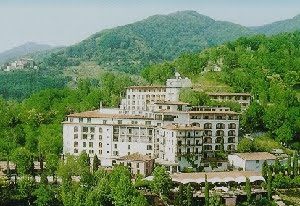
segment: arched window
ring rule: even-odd
[[[78,126],[75,126],[74,128],[74,132],[78,132]]]
[[[191,124],[193,125],[192,126],[200,127],[200,124],[195,122]]]
[[[216,132],[216,136],[224,136],[224,131],[222,130],[217,130]]]
[[[234,123],[230,123],[228,126],[229,129],[236,129],[236,124]]]
[[[212,143],[212,138],[210,137],[205,137],[204,139],[204,143]]]
[[[228,139],[228,143],[235,143],[235,137],[229,137]]]
[[[210,123],[205,123],[204,125],[204,129],[211,129],[212,128],[212,124]]]
[[[217,129],[225,129],[225,124],[221,123],[217,123],[216,126]]]
[[[215,145],[215,150],[221,150],[221,145]]]
[[[222,137],[218,137],[215,139],[215,143],[222,143],[223,142],[223,138]]]
[[[99,142],[99,147],[102,148],[102,142]]]
[[[210,130],[205,130],[204,132],[204,136],[212,136],[212,131]]]
[[[228,132],[228,136],[235,136],[236,135],[235,130],[229,130]]]

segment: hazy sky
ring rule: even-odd
[[[260,25],[269,23],[275,21],[290,18],[300,13],[300,0],[0,0],[0,52],[30,41],[55,45],[68,45],[76,43],[94,33],[103,29],[134,22],[155,14],[165,14],[181,10],[194,10],[202,14],[207,15],[217,20],[224,20],[248,26]]]

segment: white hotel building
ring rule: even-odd
[[[205,161],[205,160],[214,158],[217,151],[225,150],[231,152],[235,151],[238,141],[239,114],[223,107],[189,107],[187,103],[181,102],[179,100],[180,89],[192,87],[191,81],[186,78],[181,78],[177,72],[174,79],[168,79],[166,86],[135,86],[127,88],[126,95],[121,102],[120,108],[111,108],[107,109],[101,108],[98,110],[72,114],[67,116],[66,120],[63,124],[63,134],[64,154],[78,155],[84,151],[92,157],[96,154],[100,160],[102,166],[111,166],[119,159],[124,156],[135,153],[139,153],[143,155],[147,155],[155,159],[157,163],[165,165],[172,171],[182,170],[187,167],[194,167],[205,166],[206,171],[212,169]],[[222,162],[217,164],[220,169],[224,166]]]

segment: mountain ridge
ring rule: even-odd
[[[48,50],[53,48],[52,46],[45,44],[41,44],[34,42],[27,42],[23,44],[12,48],[4,51],[0,53],[0,64],[14,59],[19,58],[32,53]]]

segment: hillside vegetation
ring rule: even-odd
[[[253,96],[254,102],[243,116],[242,121],[244,132],[250,132],[267,131],[280,142],[299,142],[300,128],[300,105],[295,88],[299,88],[300,78],[300,32],[294,33],[287,33],[270,37],[262,36],[244,37],[232,42],[216,47],[208,49],[200,53],[187,55],[183,55],[174,61],[150,66],[146,68],[142,71],[142,76],[151,83],[164,83],[166,79],[173,75],[175,69],[184,75],[193,79],[195,84],[201,84],[201,77],[208,75],[203,70],[209,66],[214,65],[220,67],[222,71],[209,76],[217,77],[217,81],[229,85],[231,89],[236,92],[250,92]],[[218,87],[217,83],[213,86]]]

